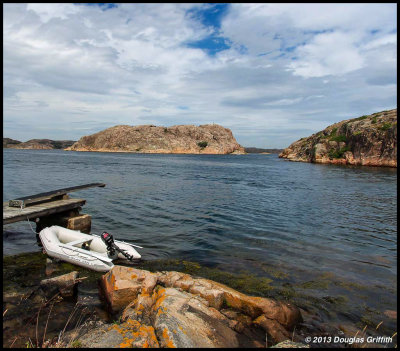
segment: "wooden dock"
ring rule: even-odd
[[[34,220],[37,218],[43,217],[76,209],[78,209],[86,203],[86,200],[82,199],[77,199],[71,198],[69,199],[63,199],[35,205],[23,208],[14,207],[10,207],[8,202],[3,202],[3,224],[8,224],[17,222],[21,221]]]
[[[89,215],[80,213],[81,207],[86,203],[86,199],[70,198],[67,193],[93,187],[104,187],[105,183],[93,183],[89,184],[66,188],[24,197],[6,202],[3,202],[3,225],[9,224],[22,221],[36,221],[36,232],[40,231],[43,227],[54,225],[60,225],[73,230],[81,230],[82,232],[89,233],[91,228],[91,216]]]

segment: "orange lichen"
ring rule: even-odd
[[[172,340],[170,339],[167,328],[164,328],[162,333],[165,343],[165,347],[170,348],[176,348],[176,346]]]

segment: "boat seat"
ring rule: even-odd
[[[74,246],[88,242],[93,240],[93,238],[89,239],[79,239],[65,244],[68,245]]]
[[[92,256],[97,258],[105,262],[111,262],[114,261],[110,258],[102,255],[98,253],[92,251],[84,250],[80,248],[73,247],[73,246],[60,243],[58,246],[63,248],[63,247],[74,251],[83,253],[86,255]]]

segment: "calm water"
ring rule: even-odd
[[[55,150],[22,150],[4,149],[3,154],[3,201],[54,189],[95,182],[105,182],[107,187],[86,189],[70,195],[88,200],[82,211],[92,215],[92,233],[111,232],[117,238],[133,242],[144,247],[141,253],[145,260],[179,258],[231,272],[249,272],[262,277],[275,269],[278,284],[292,287],[322,301],[328,297],[344,297],[344,306],[330,305],[325,308],[335,312],[326,318],[355,322],[368,319],[373,322],[383,320],[389,329],[393,327],[393,320],[385,319],[384,310],[397,310],[396,270],[397,256],[397,170],[388,168],[350,167],[289,162],[272,155],[157,155],[114,153],[84,153]],[[4,226],[3,251],[5,255],[39,250],[28,222]]]

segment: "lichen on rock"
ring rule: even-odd
[[[129,267],[116,266],[102,277],[102,285],[105,296],[113,311],[121,314],[121,325],[127,326],[126,322],[133,321],[153,328],[160,347],[265,347],[265,334],[269,335],[269,340],[276,343],[290,338],[292,329],[303,320],[300,311],[296,306],[286,303],[267,298],[248,296],[224,285],[204,278],[195,278],[188,274],[174,271],[150,272]],[[131,345],[127,340],[124,345]]]

